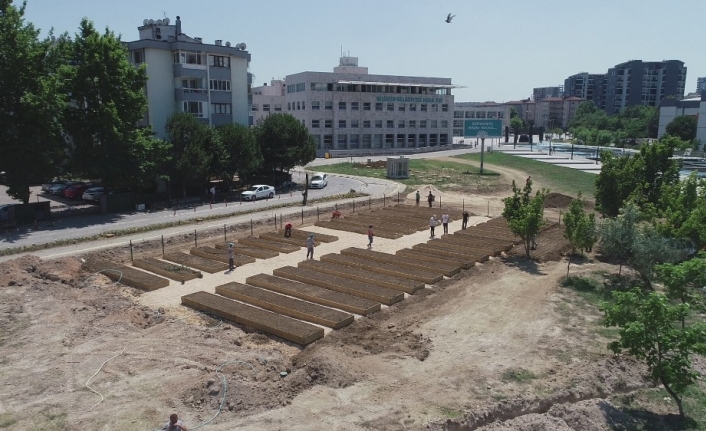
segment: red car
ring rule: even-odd
[[[76,199],[81,198],[83,194],[87,189],[92,186],[84,184],[80,184],[78,185],[74,185],[64,190],[63,195],[68,198],[72,199]]]

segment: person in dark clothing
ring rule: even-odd
[[[432,190],[430,190],[427,198],[429,207],[431,208],[432,207],[432,203],[434,199],[434,197],[431,191]]]
[[[464,231],[467,227],[468,220],[469,218],[469,214],[467,210],[464,210],[462,216],[462,228]]]

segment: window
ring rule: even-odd
[[[416,120],[409,120],[409,127],[412,128],[416,128]]]
[[[332,110],[333,102],[331,101],[325,101],[325,110]]]
[[[339,110],[346,110],[346,102],[339,102],[338,107]]]
[[[257,104],[252,104],[251,109],[253,111],[258,111],[259,109],[259,105]]]
[[[463,136],[463,129],[453,129],[453,135],[456,136]]]
[[[366,111],[370,111],[371,109],[371,103],[369,102],[364,102],[363,105],[363,110]]]
[[[351,110],[355,111],[359,110],[359,102],[351,102]]]
[[[231,104],[221,103],[212,103],[211,106],[211,113],[213,114],[226,115],[230,115],[231,113]]]
[[[223,67],[227,68],[230,67],[230,57],[209,55],[209,66],[218,67]]]
[[[427,104],[420,104],[420,111],[425,112],[427,111]]]
[[[453,123],[453,127],[456,128],[462,128],[464,125],[463,120],[454,120]]]
[[[387,106],[387,111],[394,111],[394,103],[388,103]]]
[[[431,105],[431,111],[434,112],[438,112],[438,104],[434,103],[432,104]]]
[[[305,110],[305,103],[307,102],[303,101],[301,103],[301,109],[304,110]]]
[[[274,111],[277,112],[281,112],[282,110],[282,105],[280,104],[275,104],[274,107]]]
[[[409,108],[410,111],[417,111],[417,107],[416,103],[410,103]]]
[[[231,91],[231,85],[230,81],[224,80],[210,80],[209,85],[210,90],[217,91]]]
[[[204,61],[202,53],[199,51],[173,51],[173,63],[203,65]]]
[[[500,119],[504,118],[504,112],[502,111],[498,111],[497,116]]]
[[[405,128],[405,120],[399,120],[398,123],[398,128]]]
[[[377,102],[376,105],[376,109],[374,110],[378,111],[382,111],[383,109],[383,104],[381,102]]]
[[[398,105],[398,111],[400,111],[404,112],[405,110],[405,104],[403,103]]]
[[[332,120],[325,120],[325,126],[323,127],[328,128],[332,128]]]
[[[333,136],[331,135],[324,135],[324,146],[327,148],[331,148],[333,143]]]
[[[311,108],[313,110],[320,110],[320,102],[318,101],[312,101]]]
[[[196,89],[199,87],[196,79],[182,79],[182,88],[185,89]]]
[[[392,120],[387,120],[386,125],[387,128],[394,128],[394,121]]]
[[[478,111],[476,114],[476,118],[486,118],[486,112],[484,111]]]
[[[487,118],[496,118],[496,116],[497,112],[495,111],[488,111],[487,114]]]
[[[475,112],[473,111],[465,111],[465,118],[475,118],[475,115],[474,117]]]
[[[346,128],[346,120],[339,120],[338,125],[339,128]]]
[[[420,120],[420,128],[426,128],[427,126],[427,121],[425,120]]]
[[[295,109],[300,110],[301,108],[301,103],[299,102],[297,102],[297,108]]]
[[[446,120],[441,120],[441,128],[448,128],[448,121]]]
[[[359,144],[359,135],[355,134],[351,135],[350,136],[350,141],[349,143],[351,148],[358,148]]]
[[[137,50],[133,52],[133,61],[135,64],[139,64],[144,63],[144,52],[141,50]]]
[[[442,112],[448,112],[448,104],[442,104],[441,107]]]
[[[270,110],[270,104],[263,104],[263,111],[269,112]]]
[[[287,104],[287,110],[291,110],[291,104],[289,101]]]
[[[339,134],[341,135],[337,135],[337,141],[339,145],[345,145],[347,142],[347,135],[343,134]]]
[[[375,128],[382,128],[383,126],[382,120],[375,120]]]
[[[432,128],[436,128],[438,127],[438,123],[437,120],[431,120],[430,127]]]
[[[365,148],[369,148],[371,147],[372,137],[370,134],[364,134],[362,140],[362,147]]]
[[[204,118],[203,106],[203,102],[189,101],[183,101],[183,112],[188,113],[197,118]]]
[[[351,120],[351,128],[358,128],[359,126],[359,120]]]
[[[370,128],[371,126],[371,121],[369,120],[364,120],[363,123],[363,128]]]
[[[289,84],[291,85],[287,85],[287,93],[294,93],[296,89],[296,86],[293,84]]]
[[[320,128],[320,120],[312,120],[311,127],[314,128]]]
[[[300,84],[296,84],[296,92],[300,92],[305,91],[305,83],[298,83]]]
[[[464,114],[464,112],[462,111],[454,111],[454,118],[463,118]]]

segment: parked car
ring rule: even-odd
[[[85,191],[91,187],[91,185],[83,184],[75,184],[65,189],[63,193],[64,196],[71,199],[77,199],[81,197]]]
[[[93,187],[86,189],[82,196],[82,199],[88,201],[98,201],[103,194],[105,194],[105,190],[104,187]]]
[[[315,174],[311,177],[309,187],[313,189],[315,188],[319,188],[320,189],[326,187],[327,183],[327,174],[318,173],[316,174]]]
[[[529,136],[525,134],[523,134],[519,136],[518,142],[525,143],[529,143]]]
[[[248,200],[250,201],[265,198],[273,198],[274,196],[275,189],[273,186],[265,185],[254,185],[247,190],[242,192],[240,195],[242,200]]]
[[[50,192],[50,190],[53,186],[66,184],[68,182],[65,180],[54,180],[50,182],[45,184],[42,184],[41,189],[44,192]]]
[[[83,184],[83,183],[73,181],[75,182],[67,182],[63,184],[58,184],[50,187],[49,192],[53,195],[63,195],[63,193],[67,188],[72,186],[74,185]]]

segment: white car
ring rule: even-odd
[[[311,177],[309,187],[313,189],[315,188],[319,188],[320,189],[326,187],[327,183],[327,174],[318,173],[316,174],[315,174]]]
[[[105,192],[105,191],[104,187],[93,187],[88,189],[83,193],[82,198],[83,200],[90,201],[98,201],[100,198]]]
[[[245,200],[252,201],[259,199],[268,198],[273,198],[275,194],[275,189],[273,186],[265,185],[255,185],[240,194],[241,200]]]

